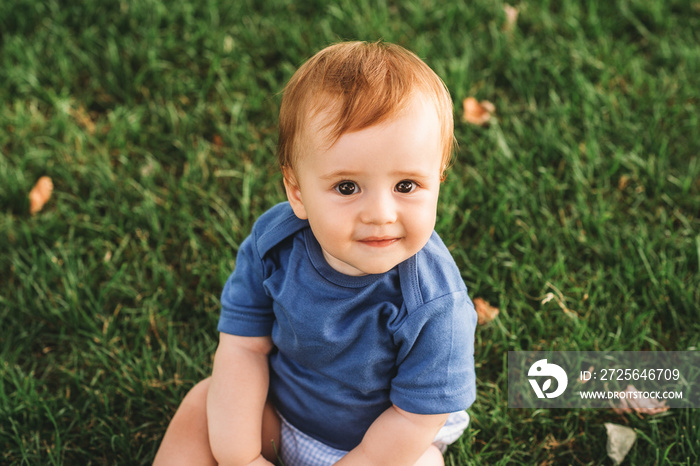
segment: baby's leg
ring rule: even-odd
[[[432,444],[415,464],[415,466],[444,466],[444,459],[442,454],[438,447]]]
[[[216,461],[212,455],[209,444],[206,410],[206,401],[210,379],[205,379],[193,387],[186,395],[170,423],[154,460],[154,466],[166,465],[217,465]]]
[[[280,446],[281,430],[281,421],[277,412],[272,403],[268,400],[265,405],[263,413],[262,424],[262,456],[273,464],[277,464],[278,455]]]
[[[212,455],[209,443],[206,409],[206,402],[210,381],[209,377],[196,385],[188,392],[174,416],[166,432],[154,461],[154,466],[185,465],[217,465],[216,460]],[[262,432],[262,452],[266,459],[275,463],[277,458],[275,450],[279,448],[280,426],[280,421],[273,406],[268,402],[264,408]]]

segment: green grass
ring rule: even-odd
[[[502,309],[497,321],[477,329],[478,398],[471,410],[473,425],[447,455],[447,464],[605,464],[605,421],[635,427],[639,436],[626,464],[697,464],[700,460],[699,410],[674,410],[649,418],[600,410],[508,410],[507,405],[507,350],[697,350],[700,328],[700,5],[684,0],[551,1],[522,2],[517,26],[511,34],[501,30],[505,18],[501,2],[354,2],[216,1],[15,0],[0,3],[0,462],[8,464],[150,464],[171,416],[191,384],[208,375],[215,348],[220,289],[234,264],[236,250],[259,214],[285,197],[275,164],[276,118],[282,86],[304,59],[329,43],[344,39],[387,40],[413,49],[443,77],[454,98],[458,121],[462,99],[471,95],[494,102],[498,121],[484,129],[457,121],[458,157],[443,187],[437,229],[450,246],[472,296],[481,296]],[[40,215],[29,216],[26,194],[41,175],[53,177],[55,194]],[[542,296],[557,289],[575,315],[564,313],[555,300],[542,304]]]

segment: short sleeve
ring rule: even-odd
[[[241,336],[266,336],[271,334],[274,318],[272,303],[263,286],[263,265],[255,246],[255,237],[251,234],[240,246],[237,256],[235,269],[228,279],[224,287],[221,298],[222,307],[218,325],[219,332]]]
[[[399,348],[397,360],[397,373],[392,382],[390,397],[393,404],[406,411],[418,414],[436,414],[456,412],[465,409],[471,405],[475,399],[476,394],[474,364],[474,335],[476,323],[476,314],[472,303],[465,290],[449,294],[425,304],[411,313],[394,335],[395,341]]]

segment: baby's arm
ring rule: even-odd
[[[273,345],[270,337],[242,337],[220,333],[220,342],[215,355],[213,372],[207,400],[207,409],[209,436],[212,452],[218,463],[224,465],[270,464],[261,457],[262,414],[267,396],[269,382],[268,355]]]
[[[397,465],[406,466],[415,464],[431,445],[437,433],[447,420],[448,414],[426,415],[409,413],[393,405],[378,417],[371,425],[359,446],[352,450],[336,464],[342,466],[363,465]]]

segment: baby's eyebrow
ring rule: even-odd
[[[392,172],[393,177],[394,176],[411,179],[415,179],[428,178],[430,175],[421,171],[414,171],[400,170]]]
[[[321,175],[321,179],[328,180],[342,178],[353,178],[359,176],[361,172],[344,170],[336,170],[327,174]]]

